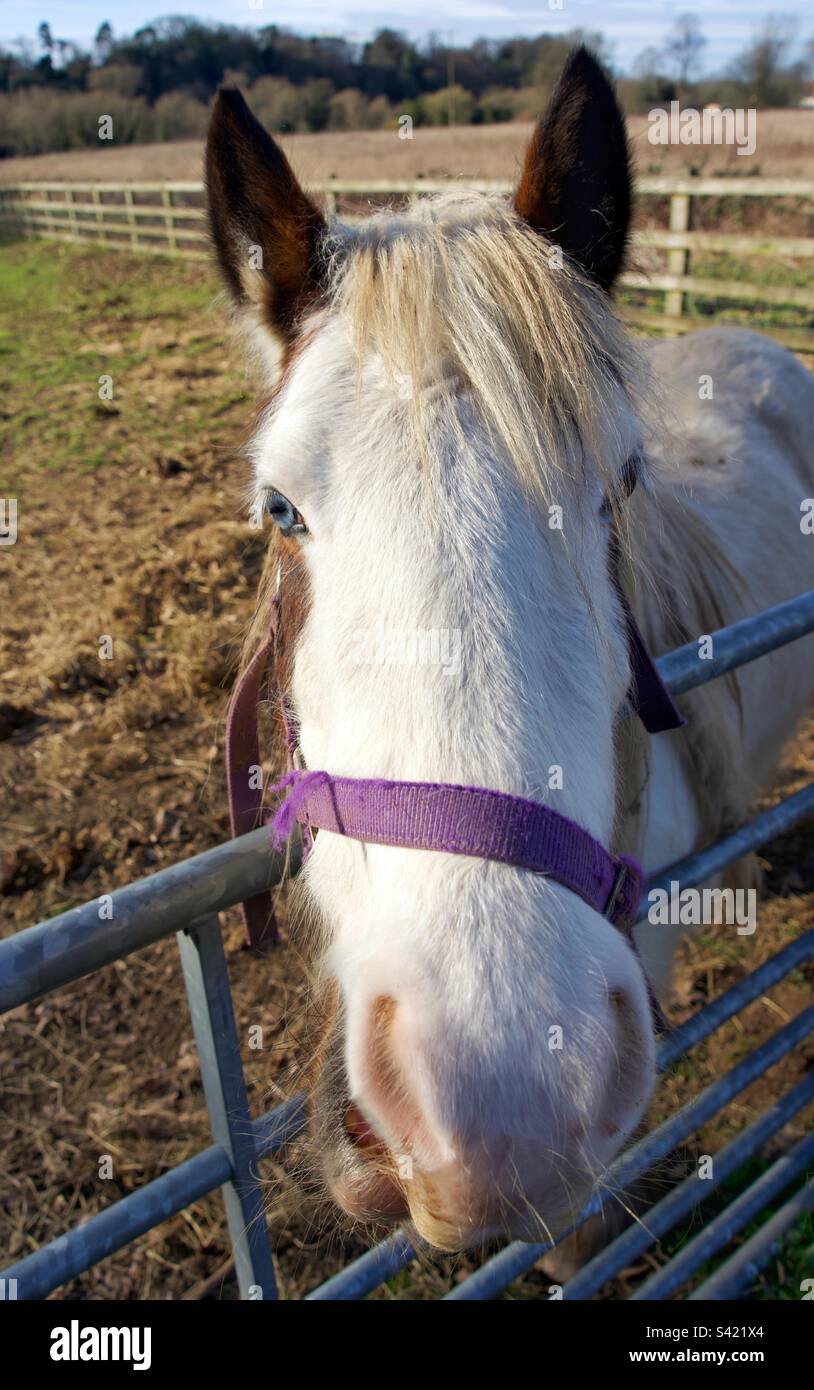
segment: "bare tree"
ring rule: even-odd
[[[734,75],[746,85],[749,100],[762,107],[785,106],[799,97],[805,77],[805,62],[790,62],[790,52],[795,36],[795,28],[792,22],[771,15],[752,42],[735,60]]]
[[[665,59],[680,84],[686,85],[693,80],[697,72],[702,52],[707,42],[697,17],[691,13],[684,13],[676,17],[672,32],[668,38],[664,51]]]
[[[105,21],[100,24],[94,40],[94,50],[99,61],[102,62],[110,55],[114,40],[113,30],[109,21]]]

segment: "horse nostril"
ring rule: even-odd
[[[356,1096],[383,1139],[382,1143],[399,1164],[403,1159],[430,1170],[452,1158],[450,1139],[427,1105],[432,1083],[426,1080],[427,1067],[422,1068],[425,1041],[420,1029],[420,1015],[415,999],[382,994],[370,1000],[351,1024],[348,1037],[348,1068],[349,1094]]]
[[[618,1024],[623,1026],[628,1012],[629,1007],[625,992],[620,988],[616,988],[608,990],[608,1002],[612,1013]]]
[[[635,997],[624,988],[616,987],[608,990],[608,1001],[611,1023],[609,1042],[612,1050],[601,1114],[597,1122],[597,1129],[603,1138],[610,1139],[628,1135],[646,1101],[650,1089],[653,1045],[647,1034],[640,1011],[636,1006]]]
[[[346,1110],[344,1118],[344,1126],[345,1132],[355,1147],[361,1150],[377,1147],[381,1147],[381,1141],[370,1126],[360,1109],[355,1103],[351,1102]]]

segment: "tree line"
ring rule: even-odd
[[[130,36],[116,36],[108,21],[100,26],[90,51],[56,35],[46,21],[39,26],[37,42],[0,50],[0,156],[37,153],[97,144],[100,113],[113,117],[117,143],[196,138],[205,131],[208,103],[223,80],[242,87],[260,119],[275,132],[392,128],[406,114],[418,125],[485,123],[535,118],[548,97],[571,46],[583,41],[612,69],[611,54],[601,34],[579,30],[533,38],[479,39],[468,45],[449,46],[432,36],[420,44],[387,27],[361,45],[339,37],[304,37],[273,25],[254,30],[171,17],[146,26]],[[618,83],[621,102],[630,113],[677,99],[687,103],[713,101],[735,106],[782,106],[798,102],[814,74],[814,38],[796,52],[796,33],[781,20],[771,18],[727,71],[701,80],[705,39],[698,19],[680,14],[662,47],[647,49]]]

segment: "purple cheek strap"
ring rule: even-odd
[[[616,590],[625,621],[631,671],[631,684],[628,694],[628,699],[649,735],[685,727],[687,721],[678,708],[670,692],[662,680],[650,654],[621,586],[617,581]]]

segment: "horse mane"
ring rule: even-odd
[[[446,378],[465,389],[475,418],[485,425],[497,447],[516,468],[526,494],[546,504],[576,497],[579,472],[571,457],[576,441],[600,462],[608,446],[608,426],[618,415],[619,388],[632,395],[644,368],[609,299],[522,219],[502,196],[452,191],[415,200],[405,212],[376,214],[357,227],[338,229],[333,241],[329,273],[329,298],[350,320],[359,363],[369,350],[377,354],[402,396],[412,400],[420,447],[430,453],[433,412],[424,412],[427,388]]]

